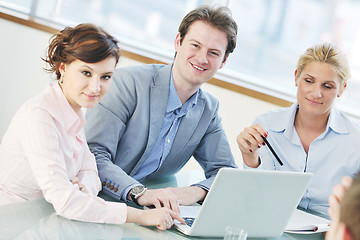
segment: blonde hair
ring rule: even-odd
[[[350,77],[350,71],[347,58],[345,54],[336,46],[330,43],[321,43],[311,47],[306,50],[304,54],[300,56],[297,65],[297,69],[296,78],[298,78],[305,67],[310,63],[316,61],[326,63],[331,65],[336,73],[338,74],[341,86],[341,90],[346,86],[347,81]]]

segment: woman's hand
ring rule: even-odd
[[[78,186],[80,191],[83,192],[88,193],[87,189],[86,189],[85,185],[81,184],[79,181],[78,177],[74,176],[76,177],[71,178],[70,181],[71,183],[75,185],[76,183]]]
[[[127,220],[127,222],[131,222],[140,224],[146,226],[155,226],[159,229],[161,230],[165,230],[171,228],[174,223],[175,219],[182,223],[182,224],[186,224],[184,220],[181,216],[170,209],[165,207],[145,210],[135,209],[137,208],[128,207]]]
[[[262,146],[260,145],[265,145],[265,143],[262,138],[261,135],[265,137],[265,139],[268,135],[268,133],[258,124],[254,124],[249,127],[245,128],[237,137],[237,140],[238,146],[242,154],[243,160],[247,166],[255,168],[259,166],[260,163],[257,150]]]

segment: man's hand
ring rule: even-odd
[[[195,186],[188,186],[190,187],[174,188],[169,188],[169,190],[173,192],[173,193],[176,197],[177,198],[180,205],[192,205],[200,201],[204,200],[205,196],[207,195],[207,191],[199,187]]]
[[[139,204],[145,206],[149,206],[153,205],[157,208],[166,207],[172,210],[178,214],[180,213],[179,206],[182,205],[192,205],[197,202],[204,199],[207,193],[207,191],[199,187],[191,186],[192,187],[174,188],[170,188],[172,187],[161,189],[148,189],[142,196],[137,199]]]
[[[179,203],[175,194],[171,191],[170,192],[170,188],[164,188],[160,189],[148,189],[142,196],[137,199],[138,203],[143,206],[155,206],[155,208],[160,208],[165,207],[172,210],[176,213],[179,214],[180,212],[179,207]]]
[[[341,184],[339,184],[333,187],[332,194],[328,199],[330,207],[328,211],[330,218],[334,221],[338,220],[339,215],[340,211],[340,203],[344,196],[346,191],[350,187],[352,183],[352,179],[350,177],[346,176],[347,177],[343,177],[342,180]]]

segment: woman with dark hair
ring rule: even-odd
[[[47,70],[56,74],[57,81],[50,83],[44,92],[26,102],[15,115],[6,133],[0,146],[0,205],[43,198],[52,204],[57,214],[67,218],[82,221],[102,223],[119,224],[126,222],[134,222],[144,225],[153,225],[163,230],[170,227],[169,223],[175,218],[182,222],[182,218],[169,209],[165,208],[146,210],[141,210],[129,207],[123,203],[107,202],[96,196],[101,189],[101,185],[94,156],[89,150],[86,141],[83,128],[85,119],[81,109],[94,107],[103,97],[111,85],[113,72],[120,56],[120,52],[116,39],[102,29],[91,24],[81,24],[73,28],[68,27],[54,35],[48,49],[48,56],[44,60],[51,66]]]

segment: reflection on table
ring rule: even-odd
[[[128,223],[119,225],[88,223],[70,220],[56,215],[52,206],[44,200],[38,200],[21,203],[17,203],[3,206],[0,206],[0,239],[89,239],[113,239],[136,240],[155,240],[200,239],[198,238],[192,238],[185,236],[173,229],[162,231],[158,230],[154,227],[144,227],[136,224]],[[197,182],[204,178],[202,172],[195,171],[193,172],[183,172],[166,178],[149,180],[143,183],[150,188],[158,188],[170,186],[175,187],[187,186]],[[303,235],[289,234],[283,234],[279,239],[322,239],[325,237],[321,234]],[[101,193],[99,195],[105,199],[115,201]]]

